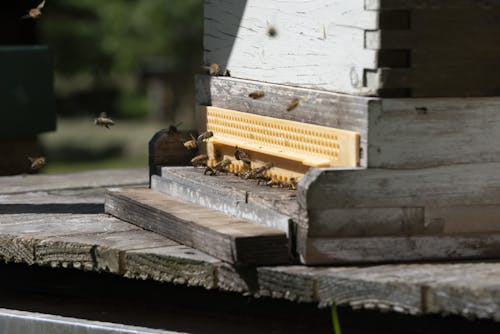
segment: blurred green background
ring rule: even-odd
[[[156,131],[174,124],[180,124],[179,129],[189,129],[194,127],[194,75],[201,68],[202,56],[203,0],[51,0],[46,3],[41,19],[35,20],[23,20],[22,25],[34,25],[37,43],[49,45],[54,61],[56,102],[58,118],[57,132],[40,135],[40,141],[48,162],[42,173],[62,172],[86,169],[147,166],[147,143]],[[92,122],[101,112],[105,112],[116,121],[116,125],[110,129],[96,127]],[[35,6],[40,1],[33,1],[31,5]]]

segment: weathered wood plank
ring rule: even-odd
[[[407,170],[395,169],[357,169],[353,170],[341,169],[311,169],[299,183],[298,200],[301,206],[310,210],[339,208],[422,207],[478,206],[485,205],[500,205],[500,177],[497,172],[500,167],[500,163],[483,163],[481,164],[466,164]]]
[[[161,193],[141,188],[131,188],[129,189],[116,189],[108,191],[106,199],[106,212],[132,223],[166,236],[184,244],[201,250],[230,263],[245,264],[288,263],[288,255],[286,234],[278,230],[240,219],[227,216],[219,212],[179,200]]]
[[[437,260],[443,261],[477,259],[495,259],[500,257],[500,234],[486,234],[442,236],[381,237],[349,238],[310,238],[298,240],[302,263],[309,265],[347,263],[377,263]]]
[[[162,171],[162,177],[153,177],[151,186],[153,190],[161,192],[189,202],[220,211],[228,215],[242,218],[285,231],[289,232],[291,217],[297,215],[299,210],[296,198],[296,192],[287,190],[267,187],[257,184],[252,180],[244,180],[233,175],[219,175],[212,177],[203,174],[203,169],[187,168],[164,167]]]
[[[443,98],[421,99],[381,99],[381,105],[372,104],[369,113],[368,138],[368,166],[386,168],[419,168],[451,164],[483,162],[500,162],[500,148],[496,144],[500,139],[500,98],[492,98]]]
[[[143,185],[148,183],[148,173],[146,169],[125,169],[121,170],[103,170],[73,173],[59,174],[24,175],[20,176],[0,177],[0,194],[12,194],[30,192],[39,192],[55,190],[95,188],[131,185]]]
[[[197,250],[184,246],[180,245],[176,246],[162,247],[150,249],[138,250],[126,252],[124,260],[126,264],[124,276],[131,278],[140,279],[151,279],[164,282],[195,286],[202,286],[208,288],[215,288],[217,283],[215,275],[215,267],[220,261]]]
[[[124,256],[126,251],[179,245],[173,241],[148,231],[134,229],[128,231],[70,235],[46,238],[42,238],[36,243],[34,255],[36,264],[45,265],[80,268],[97,271],[106,271],[118,274],[124,274],[126,265],[124,261]]]
[[[85,233],[91,233],[121,231],[127,231],[137,229],[136,227],[125,223],[117,219],[103,215],[60,214],[17,214],[13,215],[0,215],[0,238],[2,246],[0,252],[2,258],[6,261],[20,262],[31,264],[35,263],[35,248],[37,243],[42,239],[58,236]]]

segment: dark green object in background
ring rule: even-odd
[[[56,126],[55,104],[53,90],[53,75],[52,62],[48,48],[44,46],[0,46],[0,139],[12,138],[33,137],[40,133],[55,130]]]

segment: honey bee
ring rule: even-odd
[[[191,140],[186,141],[183,145],[189,150],[194,150],[198,148],[198,143],[196,138],[190,133]]]
[[[289,179],[288,185],[288,189],[293,190],[297,190],[297,188],[298,180],[294,177],[293,177]]]
[[[255,169],[248,171],[250,172],[245,173],[243,177],[246,179],[258,179],[265,178],[264,172],[265,172],[273,167],[275,165],[271,162],[269,162],[262,166]],[[268,181],[267,179],[266,182]]]
[[[271,25],[268,28],[267,33],[269,37],[275,37],[277,35],[277,31],[275,27]]]
[[[207,131],[198,136],[197,141],[200,142],[201,142],[212,137],[214,136],[212,135],[214,135],[212,131]]]
[[[253,99],[258,99],[264,97],[265,95],[264,91],[255,91],[251,93],[248,96]]]
[[[214,63],[213,63],[208,66],[203,66],[203,69],[209,73],[209,74],[213,76],[217,76],[220,72],[220,68],[218,64]]]
[[[289,104],[288,102],[287,109],[285,110],[289,111],[292,111],[294,109],[299,105],[300,99],[296,98],[294,98],[294,100],[293,98]]]
[[[94,119],[94,124],[100,126],[105,127],[108,129],[115,124],[113,120],[107,116],[108,115],[104,112],[102,112],[99,117]]]
[[[22,19],[26,19],[30,18],[35,19],[39,18],[42,14],[42,12],[41,11],[45,4],[45,0],[44,0],[35,8],[31,8],[28,13],[27,15],[21,17]]]
[[[234,155],[235,159],[243,161],[245,164],[249,164],[251,163],[251,159],[249,157],[246,152],[236,146],[235,148]]]
[[[204,175],[208,175],[213,176],[217,174],[219,172],[227,172],[226,168],[232,163],[231,159],[226,158],[226,159],[223,160],[219,162],[213,167],[211,167],[207,166],[204,172]]]
[[[208,156],[206,154],[202,154],[197,156],[192,159],[191,158],[191,163],[192,163],[194,167],[206,166],[208,160]]]
[[[28,157],[28,159],[30,162],[30,168],[33,170],[37,170],[43,167],[46,163],[46,158],[44,157],[38,157],[36,158]]]

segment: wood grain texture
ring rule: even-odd
[[[148,279],[218,289],[256,296],[268,296],[298,301],[318,303],[323,306],[332,304],[408,314],[450,314],[473,318],[482,318],[500,321],[500,291],[498,287],[499,262],[422,263],[325,267],[289,266],[269,266],[256,268],[237,268],[193,249],[178,244],[154,233],[143,231],[102,214],[79,215],[46,213],[0,214],[0,257],[2,261],[60,267],[73,267],[81,270],[106,271],[136,279]],[[102,191],[97,191],[94,201],[91,190],[63,190],[49,196],[43,192],[27,194],[24,203],[21,195],[2,196],[2,200],[12,204],[41,203],[50,204],[51,198],[57,203],[77,203],[85,200],[102,202]],[[481,247],[496,244],[496,235],[477,243],[473,239],[461,238],[456,252],[478,252]],[[412,244],[412,238],[405,241],[409,249],[419,243],[425,245],[422,249],[427,252],[434,247],[425,238]],[[387,252],[398,252],[400,248],[382,238],[365,238],[382,240]],[[347,250],[357,248],[355,240],[345,239],[341,249]],[[498,216],[494,208],[479,208],[493,217]],[[445,237],[436,241],[442,250],[449,244]],[[458,209],[450,212],[463,216],[467,216]],[[498,256],[498,246],[489,253]],[[436,216],[442,215],[437,208]],[[83,199],[77,198],[80,191]]]
[[[73,173],[61,174],[25,175],[20,176],[0,177],[0,194],[11,194],[31,192],[38,192],[55,190],[84,189],[106,187],[132,185],[143,185],[148,183],[148,173],[146,169],[123,169],[121,170],[103,170]]]
[[[368,157],[368,166],[384,168],[419,168],[443,165],[482,162],[500,162],[500,149],[496,144],[500,139],[500,116],[498,112],[500,105],[500,98],[433,98],[431,99],[382,99],[380,107],[373,104],[369,114]]]
[[[246,5],[240,1],[235,0],[229,1],[213,0],[205,2],[204,46],[206,64],[216,63],[220,65],[223,72],[227,67],[233,77],[312,88],[345,92],[351,94],[372,95],[375,91],[363,87],[364,69],[376,69],[376,51],[364,49],[364,30],[374,30],[378,28],[378,12],[364,10],[364,0],[342,1],[315,0],[307,2],[292,0],[281,2],[274,1],[265,3],[255,0],[246,1]],[[268,36],[268,31],[271,26],[278,32],[275,37]]]
[[[493,205],[498,205],[500,196],[500,178],[497,171],[500,167],[500,163],[484,163],[482,164],[466,164],[407,170],[395,169],[359,169],[355,170],[339,169],[312,169],[304,178],[299,185],[298,200],[301,206],[310,209],[356,208],[397,207],[419,207],[423,206],[434,207]]]
[[[152,189],[189,202],[222,212],[228,215],[245,219],[283,231],[287,233],[289,232],[292,217],[296,216],[299,210],[295,191],[268,187],[258,184],[253,180],[245,180],[230,174],[226,175],[222,174],[212,177],[203,174],[203,169],[166,167],[162,171],[162,177],[152,177]]]
[[[440,236],[382,237],[350,238],[310,238],[300,241],[302,251],[300,255],[302,263],[309,265],[348,263],[379,263],[436,260],[443,261],[477,259],[496,259],[500,257],[500,233],[480,233],[468,235]]]
[[[287,241],[285,233],[278,230],[240,219],[231,217],[219,212],[178,200],[169,196],[148,189],[136,188],[118,189],[108,191],[106,198],[106,212],[139,226],[166,236],[184,244],[201,250],[227,262],[239,264],[255,264],[284,263],[288,262],[288,252]]]
[[[245,4],[235,0],[229,1],[205,1],[204,51],[206,64],[218,63],[224,71],[227,67],[233,77],[358,95],[391,97],[498,96],[500,82],[492,69],[497,67],[496,59],[500,53],[498,32],[500,8],[495,1],[478,2],[473,0],[447,1],[368,0],[338,1],[313,0],[306,3],[297,0],[261,2],[257,0],[249,0]],[[271,26],[276,33],[273,37],[267,34]]]

